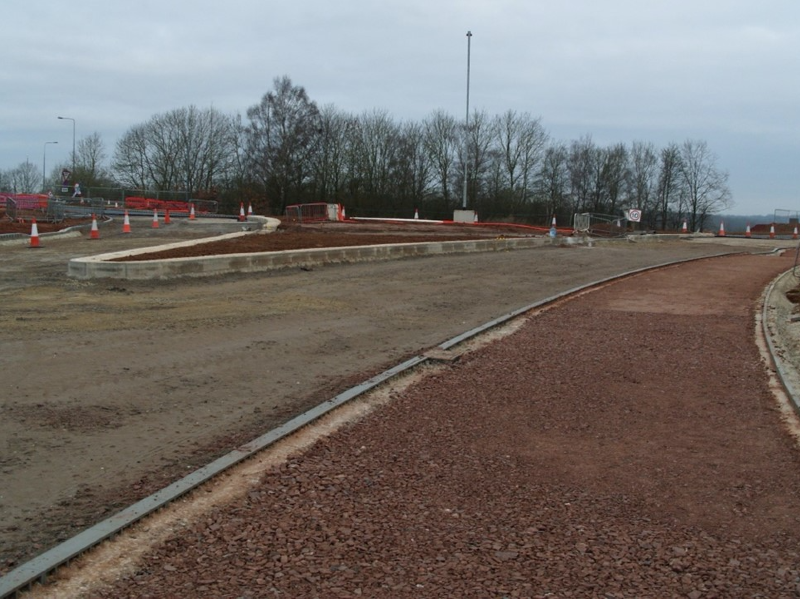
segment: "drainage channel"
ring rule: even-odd
[[[229,453],[58,545],[0,577],[0,598],[12,598],[36,583],[45,583],[48,576],[60,567],[68,564],[91,549],[180,498],[216,476],[309,425],[335,409],[397,377],[412,370],[429,361],[437,360],[431,352],[407,360],[347,390]],[[461,334],[437,346],[438,351],[446,352],[454,347],[487,332],[529,312],[544,308],[557,302],[603,286],[611,282],[645,272],[695,261],[735,254],[726,252],[708,256],[669,262],[625,272],[573,288],[522,307]]]

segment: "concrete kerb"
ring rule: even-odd
[[[194,258],[177,258],[142,261],[109,261],[133,255],[127,252],[122,252],[74,259],[69,262],[67,275],[81,279],[104,278],[145,280],[192,276],[216,275],[235,272],[256,272],[295,267],[308,268],[329,264],[387,260],[418,256],[520,249],[545,245],[548,241],[532,238],[515,240],[481,240],[374,245],[339,248],[319,248],[298,250],[220,255]],[[204,241],[235,238],[247,233],[238,233],[209,238]],[[146,249],[150,252],[189,244],[181,243]]]
[[[68,276],[80,279],[103,278],[141,280],[204,276],[238,272],[256,272],[295,267],[308,268],[329,264],[387,260],[418,256],[493,251],[502,251],[538,247],[547,245],[584,244],[586,240],[564,237],[553,240],[541,237],[390,244],[336,248],[319,248],[298,250],[220,255],[191,258],[173,258],[142,261],[120,259],[147,253],[254,234],[253,232],[239,232],[198,240],[72,259],[68,265]],[[267,231],[272,230],[268,224]]]

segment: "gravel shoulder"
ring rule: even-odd
[[[40,250],[4,245],[0,289],[3,393],[0,424],[0,489],[0,571],[10,568],[248,440],[388,366],[494,318],[565,289],[623,271],[682,258],[715,254],[731,247],[711,242],[647,242],[418,259],[186,281],[145,282],[76,282],[63,275],[68,258],[165,241],[165,234],[150,231],[131,237],[48,239]],[[175,229],[166,241],[191,238],[196,232]]]

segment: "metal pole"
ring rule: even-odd
[[[42,191],[44,192],[46,188],[46,146],[49,144],[57,144],[57,141],[52,141],[50,142],[45,142],[43,146],[43,176]]]
[[[76,129],[75,128],[76,122],[74,118],[58,116],[57,118],[61,120],[68,120],[72,121],[73,125],[73,138],[72,161],[72,171],[73,179],[75,176],[75,161],[76,155],[75,142],[76,138],[75,133]]]
[[[466,35],[468,43],[467,64],[467,76],[466,107],[465,130],[464,164],[464,174],[463,199],[462,208],[466,211],[467,205],[467,185],[469,135],[469,98],[470,76],[470,62],[471,40],[472,34],[469,30]]]

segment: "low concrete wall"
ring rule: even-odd
[[[255,272],[294,267],[305,268],[327,264],[386,260],[420,256],[521,249],[551,245],[559,241],[541,237],[394,244],[333,248],[319,248],[299,250],[207,256],[199,258],[176,258],[141,261],[109,261],[142,253],[194,244],[198,242],[185,242],[127,252],[120,252],[73,259],[68,263],[68,276],[79,279],[106,278],[140,280],[216,275],[235,272]],[[236,233],[203,240],[204,242],[241,236],[249,233]]]

